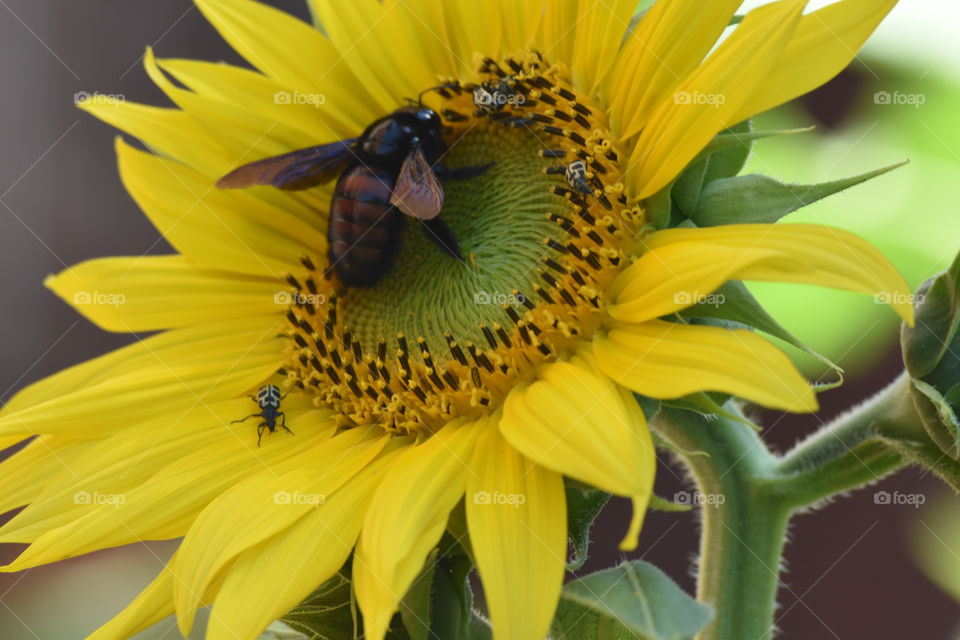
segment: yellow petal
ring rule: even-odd
[[[795,30],[806,0],[782,0],[752,11],[716,51],[653,111],[635,146],[627,179],[639,199],[655,193],[678,176],[682,170],[719,131],[736,123],[735,117],[756,88],[768,74]]]
[[[239,396],[262,382],[282,366],[286,359],[283,352],[284,340],[277,337],[278,323],[254,318],[180,329],[166,340],[147,339],[140,369],[125,367],[94,381],[87,386],[65,391],[46,400],[0,416],[0,435],[55,433],[82,439],[102,437],[156,416],[159,408],[171,412]],[[169,349],[149,350],[156,343]]]
[[[302,269],[298,262],[302,255],[325,255],[326,237],[319,227],[324,225],[324,217],[314,212],[315,227],[305,222],[306,215],[292,215],[287,207],[277,207],[248,190],[218,190],[210,177],[182,165],[135,149],[119,140],[117,149],[121,178],[128,191],[150,220],[177,251],[196,263],[220,269],[282,279],[283,274]],[[303,207],[287,195],[290,209]]]
[[[577,22],[573,58],[572,73],[575,86],[592,97],[613,66],[637,4],[636,0],[610,0],[603,2],[587,0],[580,4]]]
[[[609,492],[633,498],[644,507],[634,513],[641,517],[652,491],[656,458],[650,435],[643,414],[630,394],[624,395],[608,377],[596,371],[592,358],[588,353],[569,362],[558,362],[544,366],[538,374],[538,379],[527,387],[517,387],[507,396],[500,425],[502,434],[510,444],[537,464]]]
[[[78,311],[103,329],[121,332],[153,331],[212,321],[274,315],[284,312],[287,286],[271,279],[260,278],[199,267],[182,256],[159,256],[115,257],[91,260],[73,266],[46,280],[45,285]],[[265,325],[271,321],[264,317]]]
[[[257,447],[256,428],[249,423],[228,424],[237,416],[248,410],[237,400],[232,408],[221,410],[212,418],[225,426],[227,433],[214,444],[182,456],[162,469],[142,484],[119,496],[105,496],[85,514],[67,525],[43,533],[12,563],[0,569],[5,572],[13,572],[101,549],[144,540],[173,538],[183,536],[202,509],[227,489],[260,469],[278,475],[288,468],[291,459],[309,454],[333,433],[334,426],[329,413],[317,411],[288,411],[287,422],[297,435],[278,433],[265,436],[261,447]]]
[[[782,52],[770,73],[740,110],[734,121],[743,120],[814,90],[842,71],[854,58],[866,40],[895,5],[898,0],[842,0],[804,16],[794,35]]]
[[[502,33],[500,27],[502,19],[501,14],[504,5],[497,1],[481,2],[442,2],[449,45],[459,66],[459,76],[470,78],[476,74],[475,53],[495,59],[500,58]]]
[[[470,469],[470,458],[478,436],[483,431],[495,428],[486,418],[476,423],[455,422],[447,425],[423,443],[407,450],[391,465],[378,488],[368,509],[353,566],[354,587],[364,619],[366,637],[372,640],[382,640],[400,600],[421,570],[430,551],[439,541],[447,522],[449,513],[463,495]]]
[[[352,117],[358,131],[382,114],[372,92],[367,91],[368,81],[359,79],[342,60],[342,54],[329,39],[316,29],[285,12],[253,0],[197,0],[197,5],[207,18],[233,48],[264,74],[290,89],[310,94],[330,94],[330,107],[336,107],[335,116],[341,119]]]
[[[473,459],[473,471],[467,481],[466,513],[471,545],[474,552],[496,640],[528,640],[546,637],[556,608],[563,581],[567,547],[566,503],[562,475],[536,464],[515,450],[496,429],[488,429],[478,441]]]
[[[340,63],[350,69],[356,77],[362,78],[366,90],[370,92],[383,113],[391,112],[403,103],[404,97],[416,98],[420,91],[437,84],[438,69],[434,69],[416,37],[418,33],[409,27],[406,14],[395,11],[396,4],[385,5],[377,0],[353,0],[349,2],[337,2],[330,0],[311,0],[311,5],[318,19],[340,54]]]
[[[193,522],[179,550],[177,560],[172,566],[179,580],[173,590],[179,626],[185,636],[192,627],[199,597],[227,566],[243,551],[285,530],[346,483],[378,455],[391,437],[378,428],[349,430],[325,442],[318,450],[308,452],[289,461],[285,469],[255,472],[213,500]]]
[[[543,17],[544,7],[542,0],[527,0],[521,3],[514,0],[499,0],[502,19],[501,24],[503,30],[502,39],[502,46],[503,52],[508,54],[518,50],[530,48],[535,41],[540,23]]]
[[[396,457],[398,450],[381,456],[334,493],[281,534],[265,540],[241,554],[226,574],[217,596],[207,630],[207,640],[254,640],[268,624],[290,611],[311,594],[318,586],[333,577],[344,564],[353,549],[371,498],[387,467]]]
[[[545,57],[554,63],[567,65],[568,69],[573,66],[574,60],[573,55],[577,32],[577,21],[579,17],[580,5],[579,0],[546,0],[543,16],[538,49]]]
[[[621,274],[613,287],[616,303],[610,310],[612,317],[633,322],[640,322],[684,308],[729,279],[786,282],[817,285],[874,295],[887,302],[910,325],[913,321],[910,289],[895,268],[880,251],[858,236],[845,230],[821,225],[793,224],[744,224],[695,229],[672,229],[652,234],[644,241],[648,252]]]
[[[86,638],[86,640],[126,640],[160,621],[173,613],[172,587],[177,580],[168,563],[158,575],[123,611]],[[216,584],[203,597],[203,602],[209,602],[216,591]],[[171,560],[176,558],[175,554]]]
[[[801,269],[805,264],[760,246],[737,248],[708,245],[694,249],[689,243],[664,246],[644,254],[633,264],[618,275],[611,289],[613,304],[608,307],[608,314],[617,319],[637,323],[663,316],[706,300],[708,295],[728,280],[741,278],[752,267],[759,263],[775,265],[784,271]]]
[[[678,324],[655,320],[639,324],[613,322],[609,331],[597,334],[594,340],[594,350],[598,367],[614,380],[638,393],[655,398],[671,399],[703,391],[716,391],[732,394],[767,407],[796,412],[815,411],[818,403],[810,386],[786,355],[767,341],[749,331]]]
[[[49,436],[43,435],[36,438],[19,451],[4,460],[0,467],[0,514],[24,505],[37,499],[41,493],[46,492],[52,479],[75,473],[76,466],[87,460],[86,454],[90,451],[93,441],[79,441],[59,436]]]
[[[385,0],[384,5],[398,21],[402,21],[410,32],[413,39],[424,51],[423,55],[429,60],[436,76],[440,78],[455,77],[460,69],[460,63],[457,59],[447,29],[445,12],[445,0]]]
[[[229,157],[220,144],[212,138],[187,114],[177,109],[155,107],[126,101],[120,103],[88,100],[78,106],[92,115],[140,140],[150,149],[196,170],[211,176],[222,175],[224,166],[233,162],[234,158]]]
[[[342,92],[336,92],[332,95],[300,92],[299,97],[291,88],[253,70],[224,63],[185,59],[161,59],[156,62],[160,68],[197,93],[217,101],[224,109],[246,111],[260,116],[268,121],[280,123],[287,128],[301,131],[301,135],[318,142],[355,136],[365,125],[355,112],[339,113],[347,109],[334,107]],[[302,137],[297,147],[303,147],[307,140]]]
[[[617,62],[611,82],[612,102],[610,111],[612,124],[622,139],[634,135],[646,124],[651,113],[701,62],[728,24],[742,0],[680,0],[668,1],[657,1],[640,22],[636,30],[629,36]]]
[[[285,153],[309,145],[303,141],[311,138],[299,127],[290,127],[281,122],[259,114],[240,105],[228,104],[213,98],[177,87],[160,69],[152,50],[148,49],[144,58],[144,65],[150,77],[164,93],[197,123],[223,150],[222,160],[216,167],[216,177],[223,175],[240,164]],[[305,204],[317,209],[326,208],[330,197],[332,186],[328,185],[321,189],[312,189],[296,192],[296,196]],[[325,128],[320,135],[314,134],[314,140],[328,140],[337,137],[333,130]],[[200,194],[210,189],[208,180]],[[268,196],[275,197],[269,190],[265,190]]]
[[[195,365],[204,354],[215,358],[221,355],[234,358],[222,365],[227,368],[236,363],[236,356],[246,351],[251,344],[250,338],[258,336],[257,329],[268,333],[279,328],[255,319],[251,322],[229,321],[225,323],[212,323],[163,332],[58,372],[26,387],[14,395],[0,411],[0,418],[97,385],[107,384],[164,364],[176,367],[179,363]],[[106,435],[93,429],[91,438]],[[82,438],[82,433],[71,432],[70,438]],[[233,332],[240,334],[235,343],[229,335]],[[276,345],[278,352],[282,349],[283,343],[278,341]]]
[[[99,504],[96,497],[126,494],[174,462],[198,450],[215,447],[224,438],[234,438],[255,433],[251,425],[227,428],[217,416],[246,414],[253,406],[247,401],[231,400],[188,408],[173,412],[162,412],[154,418],[136,424],[104,439],[80,443],[94,445],[87,456],[71,460],[69,467],[62,466],[44,480],[42,494],[3,526],[1,541],[29,542],[45,532],[70,523],[87,514]],[[296,408],[298,398],[293,397],[283,403],[286,411]],[[66,453],[56,452],[56,461],[69,459]],[[38,442],[49,440],[51,436],[41,436]],[[299,402],[302,409],[310,404]]]

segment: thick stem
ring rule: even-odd
[[[793,448],[777,464],[775,470],[776,478],[773,490],[796,507],[806,506],[840,492],[874,482],[903,465],[905,458],[883,441],[887,439],[910,441],[923,434],[922,420],[916,411],[909,392],[910,378],[904,373],[887,387],[863,404],[841,415]]]
[[[698,640],[769,640],[774,632],[774,616],[782,555],[788,522],[795,509],[807,506],[837,493],[870,483],[904,464],[907,458],[890,443],[913,443],[923,432],[922,420],[914,408],[909,391],[910,380],[904,375],[864,404],[837,418],[780,459],[770,452],[756,432],[741,422],[724,418],[710,419],[691,411],[665,408],[652,423],[655,429],[679,450],[692,452],[681,456],[697,482],[703,524],[697,598],[714,606],[714,621],[698,636]]]
[[[656,421],[656,426],[662,435],[679,448],[709,454],[683,456],[699,486],[703,522],[698,583],[698,599],[714,607],[714,622],[697,637],[701,640],[765,640],[770,637],[779,578],[778,573],[790,507],[771,497],[765,488],[777,461],[755,433],[745,425],[726,419],[708,420],[692,412],[667,409]]]

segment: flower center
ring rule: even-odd
[[[304,259],[305,278],[289,277],[295,300],[287,314],[292,355],[288,374],[294,384],[316,395],[318,403],[335,408],[347,424],[377,424],[399,432],[432,431],[454,417],[474,415],[497,408],[509,390],[543,363],[565,357],[582,337],[590,335],[601,321],[604,291],[625,260],[642,212],[628,205],[620,181],[619,156],[599,112],[586,104],[553,68],[546,68],[538,55],[530,54],[525,61],[507,59],[503,68],[488,59],[481,64],[480,84],[463,83],[441,92],[446,101],[440,112],[450,127],[449,151],[440,162],[449,168],[495,163],[482,176],[444,182],[445,196],[441,217],[458,240],[463,263],[439,249],[419,220],[405,217],[401,250],[389,272],[372,288],[343,288],[325,260]]]

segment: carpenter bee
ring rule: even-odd
[[[242,419],[232,421],[231,423],[241,423],[252,417],[259,417],[263,420],[258,426],[258,447],[260,446],[264,430],[274,433],[277,427],[277,419],[281,420],[279,426],[292,435],[294,433],[285,425],[285,413],[280,410],[280,403],[283,397],[278,387],[274,385],[266,385],[260,388],[256,396],[250,396],[260,408],[260,412],[249,415]]]
[[[224,189],[268,185],[287,190],[307,189],[338,178],[330,206],[328,236],[330,262],[345,286],[372,287],[388,272],[399,249],[404,222],[401,213],[419,220],[425,233],[442,251],[462,261],[457,240],[451,230],[438,216],[443,206],[444,190],[438,179],[466,179],[480,175],[493,164],[450,169],[439,163],[447,148],[442,136],[443,128],[440,116],[422,103],[423,94],[447,85],[424,90],[416,104],[401,108],[369,125],[359,137],[303,149],[241,166],[218,180],[217,187]]]

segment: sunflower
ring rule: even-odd
[[[647,200],[669,186],[719,132],[821,85],[843,68],[896,1],[844,0],[804,15],[804,0],[780,0],[750,12],[722,40],[740,1],[659,0],[643,17],[635,17],[636,0],[578,1],[311,0],[318,28],[252,0],[196,0],[201,12],[255,69],[146,55],[146,70],[177,108],[91,100],[82,107],[143,143],[146,151],[118,139],[119,172],[129,193],[176,251],[176,255],[93,259],[49,278],[46,285],[104,330],[157,334],[33,384],[13,398],[0,416],[0,445],[33,439],[3,464],[2,510],[28,505],[0,530],[0,541],[30,544],[4,571],[15,571],[145,539],[184,538],[165,569],[128,608],[91,637],[126,638],[173,612],[187,633],[199,606],[213,603],[207,638],[252,639],[352,559],[353,585],[368,638],[383,638],[400,600],[436,546],[455,507],[464,503],[468,537],[497,639],[540,639],[547,633],[563,580],[567,547],[565,477],[633,500],[634,515],[622,547],[634,548],[654,482],[655,452],[637,395],[670,400],[709,390],[786,411],[815,411],[815,392],[783,352],[752,331],[687,321],[682,312],[730,280],[762,280],[822,285],[905,300],[906,284],[879,252],[852,234],[821,226],[754,224],[656,229],[648,215]],[[424,99],[445,119],[449,167],[495,163],[483,176],[447,184],[442,217],[458,240],[464,259],[457,262],[412,228],[383,280],[370,288],[343,287],[329,259],[326,233],[332,188],[218,190],[216,180],[240,164],[320,143],[356,137],[368,124],[438,84]],[[283,390],[274,422],[249,397],[270,384]],[[237,422],[252,413],[267,430],[258,446],[256,422]],[[893,307],[909,323],[913,309],[903,302]]]

